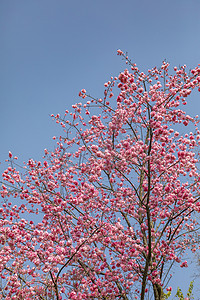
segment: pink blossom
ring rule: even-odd
[[[182,254],[187,250],[194,252],[199,248],[199,238],[190,233],[199,228],[200,200],[199,202],[200,176],[198,165],[199,157],[200,132],[198,116],[193,117],[186,114],[182,104],[186,104],[186,99],[195,89],[199,89],[199,66],[187,73],[185,67],[175,68],[170,75],[169,63],[163,62],[160,68],[154,68],[144,73],[119,49],[117,54],[123,56],[127,63],[125,70],[115,77],[111,77],[105,84],[104,99],[86,96],[86,90],[82,89],[78,96],[91,98],[72,105],[72,113],[66,110],[63,117],[58,114],[52,116],[62,129],[61,135],[56,138],[54,150],[44,150],[44,158],[40,161],[32,159],[20,167],[9,152],[8,166],[2,174],[0,221],[0,274],[6,299],[31,299],[53,297],[60,300],[65,292],[67,299],[128,299],[131,292],[144,300],[147,292],[152,296],[157,287],[161,291],[164,287],[164,276],[169,273],[171,263],[185,267],[190,264],[183,260]],[[172,288],[168,287],[166,291],[170,292]]]

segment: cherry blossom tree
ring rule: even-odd
[[[140,71],[122,51],[118,49],[118,55],[125,59],[127,68],[116,77],[112,77],[106,84],[103,99],[91,97],[84,89],[78,94],[83,100],[73,106],[73,113],[66,112],[62,118],[59,114],[51,117],[63,128],[62,136],[55,138],[57,143],[54,151],[46,150],[42,162],[31,159],[22,167],[18,166],[16,157],[9,153],[8,167],[3,174],[1,193],[2,203],[0,210],[0,253],[1,299],[104,299],[142,299],[165,299],[165,293],[172,290],[168,284],[171,266],[176,264],[183,268],[188,267],[183,254],[188,248],[194,253],[198,247],[198,234],[199,224],[197,216],[200,211],[200,175],[198,167],[200,136],[198,116],[191,117],[183,110],[187,98],[195,88],[200,92],[200,65],[186,73],[186,65],[175,69],[169,76],[169,64],[164,61],[161,67],[148,70],[146,74]]]

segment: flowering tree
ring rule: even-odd
[[[173,262],[183,267],[189,266],[182,255],[188,247],[195,253],[197,246],[199,225],[196,216],[200,211],[200,175],[198,169],[198,148],[200,144],[200,132],[198,128],[198,116],[193,118],[185,113],[182,108],[192,90],[196,88],[200,91],[200,66],[186,74],[185,66],[174,69],[174,75],[168,75],[169,64],[164,62],[160,69],[154,68],[148,71],[146,75],[137,68],[122,51],[118,50],[118,54],[125,58],[128,68],[105,84],[104,99],[95,99],[82,90],[79,95],[84,101],[73,106],[74,113],[66,112],[63,118],[58,115],[52,116],[63,128],[64,134],[58,138],[55,151],[50,152],[46,151],[43,162],[31,160],[22,168],[17,167],[16,158],[9,152],[9,167],[3,172],[3,182],[1,191],[2,203],[0,210],[0,275],[2,279],[0,299],[139,299],[144,300],[150,293],[156,300],[165,298],[165,288],[170,291],[168,285],[169,271]],[[194,133],[185,133],[185,128],[193,128]]]

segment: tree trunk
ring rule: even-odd
[[[153,284],[154,296],[154,300],[163,300],[165,299],[162,286],[158,284]]]

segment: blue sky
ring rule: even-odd
[[[0,106],[0,159],[2,163],[0,170],[4,168],[4,161],[8,156],[8,151],[19,157],[21,161],[31,158],[40,159],[43,154],[44,148],[52,149],[54,145],[52,137],[60,134],[60,128],[50,119],[50,114],[64,113],[65,109],[71,109],[72,104],[79,101],[78,96],[80,89],[84,88],[92,95],[96,97],[102,97],[104,89],[103,85],[112,75],[116,76],[125,67],[124,63],[116,53],[118,48],[128,52],[130,58],[137,63],[141,70],[160,65],[163,59],[167,59],[172,66],[184,64],[191,68],[200,63],[200,0],[151,0],[103,0],[99,1],[91,0],[58,0],[0,0],[0,7]],[[191,113],[196,114],[200,111],[200,95],[194,94],[192,101],[188,108]],[[184,288],[184,284],[188,287],[190,278],[185,273],[176,283]]]

